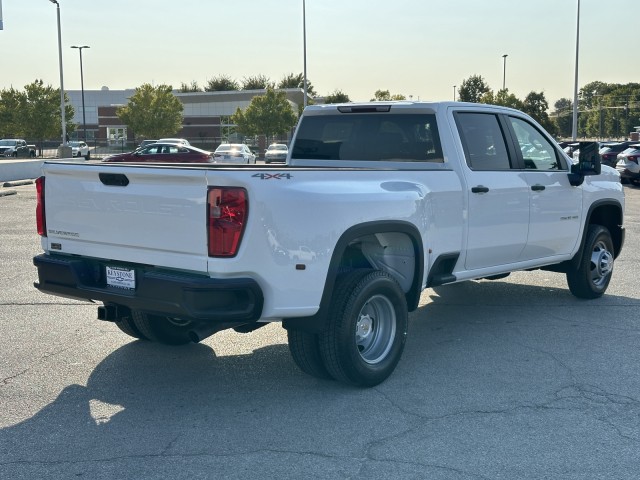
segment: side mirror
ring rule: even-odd
[[[578,186],[582,184],[585,176],[598,175],[601,173],[601,166],[599,154],[599,147],[597,142],[580,142],[579,147],[579,154],[578,163],[571,166],[571,173],[569,174],[569,178],[571,185]]]

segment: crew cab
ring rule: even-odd
[[[35,145],[28,145],[26,141],[22,139],[0,139],[0,157],[27,158],[34,158],[36,155],[36,149]]]
[[[39,278],[34,286],[49,294],[100,302],[98,318],[112,323],[132,337],[170,344],[197,342],[225,328],[247,333],[273,321],[283,323],[294,362],[307,374],[360,386],[373,386],[385,380],[399,363],[408,333],[408,313],[418,308],[421,292],[430,287],[480,278],[501,279],[513,271],[543,269],[565,273],[571,294],[584,299],[596,299],[605,293],[624,242],[624,195],[617,171],[600,165],[595,144],[582,143],[580,157],[575,165],[538,123],[520,111],[494,106],[462,103],[376,102],[306,107],[296,129],[285,165],[202,165],[86,164],[44,162],[44,176],[37,180],[37,224],[44,252],[34,258]]]

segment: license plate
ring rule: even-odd
[[[106,275],[107,285],[111,286],[130,290],[135,289],[135,270],[115,267],[106,266]]]

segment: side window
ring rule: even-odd
[[[517,138],[518,145],[522,153],[526,169],[539,170],[561,170],[563,168],[559,161],[557,152],[543,134],[532,125],[521,118],[508,117]]]
[[[462,139],[467,165],[474,170],[511,170],[511,164],[503,133],[496,115],[483,113],[459,113],[455,116],[459,132]]]

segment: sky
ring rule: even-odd
[[[368,0],[306,0],[306,41],[307,77],[319,96],[341,90],[353,101],[369,101],[378,89],[416,100],[453,100],[454,86],[473,75],[481,75],[494,91],[501,89],[506,60],[506,88],[521,99],[531,91],[544,92],[551,107],[558,98],[572,98],[575,72],[577,0],[394,0],[387,2]],[[90,45],[83,52],[84,90],[134,88],[146,83],[171,85],[175,88],[195,80],[202,87],[209,78],[225,75],[237,80],[262,74],[277,83],[287,74],[304,72],[303,0],[60,0],[64,90],[80,90],[80,59],[72,45]],[[50,0],[0,0],[4,29],[0,31],[0,89],[12,87],[19,89],[39,78],[56,88],[60,86],[56,7]],[[635,18],[640,6],[640,0],[580,0],[579,87],[595,80],[610,83],[640,82],[640,37],[636,28],[624,21],[626,14]]]

